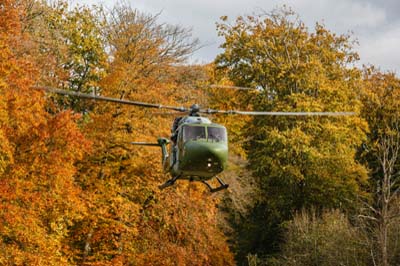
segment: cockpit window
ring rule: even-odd
[[[185,126],[184,129],[184,141],[192,140],[205,139],[206,139],[206,136],[205,127],[201,126]]]
[[[213,141],[220,142],[220,141],[225,142],[227,141],[227,135],[226,130],[225,128],[215,127],[207,127],[208,139],[209,141]]]

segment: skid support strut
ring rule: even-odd
[[[163,184],[159,186],[159,190],[160,188],[161,190],[170,186],[174,185],[174,183],[175,183],[177,179],[179,179],[180,176],[178,176],[180,175],[176,176],[168,180]]]
[[[204,183],[209,189],[211,193],[212,191],[212,193],[220,191],[228,188],[229,186],[229,185],[224,183],[219,177],[216,177],[217,180],[220,184],[220,186],[215,188],[212,188],[206,181],[202,181],[202,183]]]

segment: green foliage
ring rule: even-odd
[[[399,265],[400,263],[400,219],[397,217],[393,219],[389,225],[388,232],[388,245],[389,261],[390,265]],[[399,199],[397,199],[397,203],[395,204],[400,204]]]
[[[67,2],[61,1],[51,4],[45,2],[27,1],[26,12],[29,19],[25,21],[25,25],[26,31],[30,34],[32,42],[29,53],[33,56],[42,67],[41,72],[42,75],[41,84],[59,87],[75,91],[87,93],[97,93],[99,89],[98,83],[104,76],[107,65],[107,56],[104,43],[102,30],[105,24],[101,19],[101,9],[97,8],[79,7],[69,8]],[[71,107],[78,111],[83,111],[90,108],[85,104],[77,99],[58,98],[60,104]]]
[[[377,185],[375,182],[382,178],[383,169],[379,163],[379,146],[385,138],[394,137],[398,134],[400,117],[400,80],[396,77],[394,73],[382,73],[372,67],[364,70],[364,82],[361,97],[363,104],[363,110],[361,114],[369,124],[370,130],[364,149],[360,155],[360,159],[367,164],[371,171],[373,187]],[[398,161],[393,172],[394,173],[398,172]]]
[[[329,31],[323,25],[317,24],[311,33],[291,10],[284,8],[258,16],[238,17],[234,25],[224,22],[218,24],[219,34],[225,38],[224,52],[215,59],[217,68],[224,72],[236,85],[259,88],[259,93],[254,95],[250,102],[255,110],[276,111],[349,111],[360,112],[361,105],[357,97],[360,81],[360,72],[351,66],[359,56],[352,50],[350,36],[337,35]],[[354,208],[356,198],[363,193],[359,187],[367,182],[367,170],[355,160],[356,150],[365,139],[368,124],[356,115],[350,117],[329,118],[325,117],[257,117],[246,125],[246,133],[250,138],[246,145],[250,168],[258,179],[265,196],[261,202],[265,210],[260,209],[256,212],[261,214],[254,232],[258,232],[259,243],[255,240],[253,250],[260,249],[267,239],[275,239],[280,223],[289,219],[294,211],[314,207],[318,209],[329,208]],[[263,252],[270,252],[274,250],[268,247]],[[264,225],[271,222],[271,226]]]
[[[394,73],[381,73],[373,67],[364,70],[364,82],[361,97],[363,104],[363,110],[362,114],[368,122],[371,130],[368,135],[368,138],[359,154],[360,158],[370,169],[370,176],[368,189],[371,193],[369,198],[364,199],[364,208],[360,210],[365,221],[365,228],[369,232],[371,253],[375,261],[380,265],[396,265],[398,262],[397,252],[398,242],[398,229],[396,225],[400,212],[399,205],[399,161],[400,139],[399,126],[400,82]]]
[[[56,26],[61,28],[65,43],[67,43],[68,51],[67,60],[62,67],[70,74],[67,87],[72,90],[87,93],[96,91],[98,81],[103,77],[106,58],[104,47],[104,43],[102,40],[101,29],[104,25],[94,13],[95,12],[86,7],[77,7],[72,11],[67,13],[61,24]]]
[[[365,241],[365,237],[358,228],[352,225],[344,214],[337,210],[332,211],[325,211],[319,219],[313,210],[309,213],[304,211],[294,216],[293,220],[287,223],[286,228],[285,238],[279,258],[271,261],[276,261],[270,265],[294,265],[298,266],[305,265],[319,265],[323,266],[334,265],[369,265],[370,254]]]

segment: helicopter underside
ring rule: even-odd
[[[180,179],[185,179],[193,181],[205,181],[210,179],[216,176],[221,173],[224,169],[220,166],[217,166],[213,168],[209,167],[210,169],[206,171],[204,171],[204,166],[201,170],[201,168],[197,166],[200,164],[192,164],[194,165],[190,165],[187,167],[180,167],[177,172],[176,174],[180,176]]]
[[[209,155],[209,157],[207,161],[201,160],[188,160],[175,163],[170,172],[173,177],[160,186],[159,185],[160,190],[173,185],[179,179],[183,180],[196,181],[201,182],[207,186],[210,192],[216,192],[228,188],[229,185],[224,183],[217,175],[224,171],[224,166],[218,158],[215,158]],[[205,182],[215,177],[219,184],[219,186],[214,188],[210,184]]]
[[[216,180],[219,182],[219,186],[214,188],[202,178],[195,179],[191,178],[184,178],[180,176],[176,176],[168,180],[163,184],[158,187],[161,189],[163,189],[168,187],[174,185],[177,180],[180,179],[188,179],[191,181],[199,181],[206,185],[211,193],[216,192],[229,188],[229,185],[224,183],[220,178],[215,176]]]

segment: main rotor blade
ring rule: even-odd
[[[108,97],[92,95],[78,92],[69,91],[58,89],[47,87],[34,87],[34,89],[40,90],[44,90],[48,92],[54,93],[62,95],[75,96],[80,98],[97,100],[98,101],[102,101],[111,102],[129,105],[145,107],[151,108],[166,109],[173,110],[181,112],[186,112],[190,111],[190,109],[183,107],[168,106],[159,104],[154,104],[142,102],[134,101],[119,99]]]
[[[130,142],[130,144],[144,146],[161,146],[161,145],[157,143],[141,142]]]
[[[256,90],[255,88],[245,87],[236,86],[226,85],[218,85],[214,84],[209,86],[211,88],[218,88],[229,89],[246,90]]]
[[[167,109],[176,111],[181,112],[188,112],[193,111],[189,108],[170,106],[133,101],[101,96],[92,95],[78,92],[69,91],[47,87],[34,87],[34,89],[40,90],[44,90],[48,92],[64,95],[75,96],[80,98],[97,100],[98,101],[104,101],[136,106],[152,108],[163,109]],[[351,116],[356,114],[353,112],[275,112],[253,111],[224,110],[205,109],[201,109],[197,112],[208,114],[235,114],[242,115],[265,116]]]
[[[248,111],[226,110],[228,111],[220,110],[207,109],[203,109],[199,111],[200,113],[213,114],[234,114],[243,115],[264,116],[351,116],[356,114],[353,112],[275,112],[253,111]]]
[[[167,116],[171,116],[176,115],[182,116],[183,115],[179,112],[150,112],[146,114],[151,115]]]

